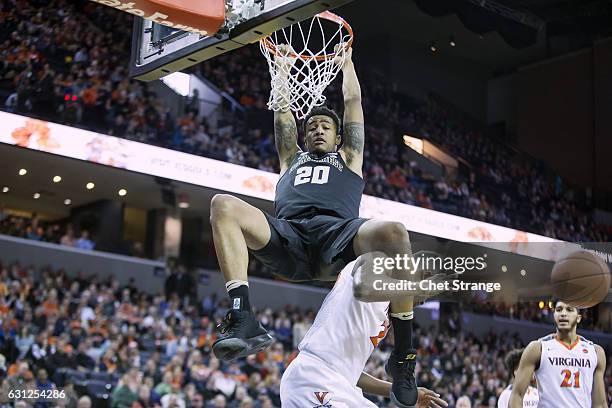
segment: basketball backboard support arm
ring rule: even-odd
[[[183,70],[198,63],[257,41],[266,35],[308,18],[323,11],[336,8],[354,0],[252,0],[261,7],[261,13],[243,22],[239,22],[229,30],[222,30],[213,36],[204,36],[183,31],[177,31],[141,18],[135,18],[133,33],[130,67],[130,76],[143,81],[151,81],[172,73]]]

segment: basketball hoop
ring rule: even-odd
[[[353,30],[345,20],[329,11],[325,11],[304,22],[299,22],[265,37],[260,40],[260,48],[268,63],[271,77],[271,90],[268,105],[269,109],[275,111],[294,111],[298,119],[303,119],[314,107],[323,105],[326,99],[323,92],[338,74],[347,56],[347,50],[351,47],[353,39]]]

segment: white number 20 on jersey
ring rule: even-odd
[[[294,181],[294,186],[295,186],[307,183],[318,184],[324,184],[328,182],[330,167],[328,166],[316,166],[314,167],[302,167],[297,169],[296,174]]]

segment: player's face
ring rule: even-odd
[[[335,122],[327,116],[321,115],[316,115],[309,118],[306,128],[305,142],[308,151],[312,153],[322,154],[336,151],[336,147],[339,142]]]
[[[581,319],[581,317],[578,312],[578,309],[570,305],[560,301],[555,304],[554,318],[558,330],[574,330]]]

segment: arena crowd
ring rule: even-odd
[[[259,310],[258,316],[263,325],[272,332],[277,340],[270,350],[230,364],[219,362],[210,351],[216,336],[215,326],[227,312],[229,305],[225,297],[184,297],[179,285],[171,284],[170,274],[164,289],[155,294],[142,293],[132,281],[124,287],[114,278],[70,278],[64,270],[38,269],[14,263],[0,265],[0,396],[10,389],[62,389],[67,395],[58,406],[86,408],[94,404],[116,408],[180,407],[251,408],[279,407],[279,386],[282,373],[296,355],[297,346],[314,320],[315,312],[288,306],[281,310]],[[419,327],[415,336],[420,356],[417,372],[419,383],[440,393],[453,407],[460,396],[467,396],[474,408],[495,407],[497,398],[507,383],[507,373],[503,365],[503,357],[511,349],[524,346],[517,336],[509,333],[476,337],[455,324],[443,324],[439,328]],[[386,378],[383,366],[393,345],[392,330],[367,363],[366,371],[379,378]],[[380,407],[392,407],[387,400],[373,398]],[[612,384],[612,369],[609,365],[606,375],[607,384]],[[23,401],[24,406],[44,406],[32,401]]]
[[[88,1],[43,0],[4,0],[0,6],[0,93],[5,99],[4,109],[130,139],[269,171],[279,171],[272,131],[272,115],[266,108],[269,86],[267,65],[256,47],[247,47],[205,62],[192,70],[213,83],[243,106],[247,116],[228,126],[213,128],[199,113],[197,103],[187,102],[184,114],[174,116],[164,101],[146,84],[127,78],[131,31],[131,16]],[[382,73],[358,67],[363,91],[363,102],[367,125],[365,172],[367,194],[571,241],[606,241],[611,233],[610,226],[596,225],[590,217],[591,207],[575,198],[575,190],[541,164],[516,153],[511,147],[487,137],[479,126],[461,120],[457,109],[432,97],[415,98],[397,93],[395,85],[381,79]],[[407,132],[426,138],[470,165],[463,175],[435,177],[423,171],[409,156],[399,135]],[[331,107],[341,107],[339,84],[335,82],[327,91]]]

